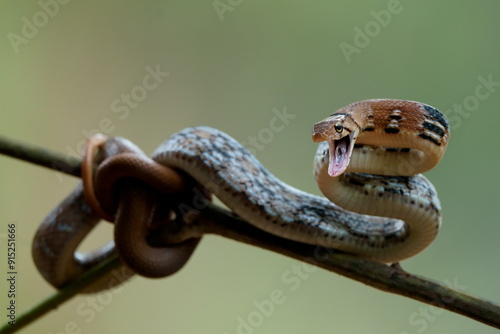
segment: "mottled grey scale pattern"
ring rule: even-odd
[[[331,203],[328,199],[310,194],[294,188],[279,180],[266,169],[240,144],[232,138],[218,130],[206,127],[197,127],[184,130],[174,135],[160,146],[153,155],[153,159],[163,164],[182,169],[192,176],[208,189],[212,189],[215,195],[237,214],[257,227],[270,233],[297,241],[326,246],[334,246],[340,242],[357,244],[371,242],[373,247],[383,247],[404,241],[408,232],[403,222],[393,219],[363,215],[347,211]],[[258,208],[259,215],[251,214],[244,207]],[[234,205],[244,200],[247,205]]]
[[[432,211],[436,216],[440,216],[441,212],[440,202],[437,199],[437,193],[431,182],[421,174],[412,176],[386,176],[358,173],[345,173],[345,181],[358,188],[358,191],[363,192],[367,194],[369,190],[376,191],[379,197],[392,194],[397,194],[400,198],[404,202],[419,206],[423,209]],[[413,203],[417,197],[419,203]]]

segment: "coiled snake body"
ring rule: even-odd
[[[178,169],[189,175],[206,188],[212,189],[218,198],[240,217],[262,230],[295,241],[332,248],[382,262],[396,262],[414,255],[426,248],[436,237],[441,221],[440,205],[434,187],[421,173],[433,167],[444,153],[449,139],[449,128],[445,117],[433,107],[417,102],[398,100],[381,99],[357,102],[341,109],[313,127],[313,141],[320,142],[315,159],[315,176],[320,189],[327,198],[313,195],[294,188],[276,178],[255,159],[243,146],[221,131],[206,127],[188,128],[172,136],[153,153],[152,159],[160,164]],[[81,255],[73,255],[76,247],[85,234],[78,225],[65,220],[66,239],[72,239],[72,245],[57,243],[53,241],[61,227],[61,213],[74,203],[67,199],[62,208],[57,208],[46,219],[35,237],[33,252],[36,263],[45,278],[55,286],[60,286],[76,275],[68,262],[79,271],[96,259],[82,260]],[[78,211],[82,210],[81,188],[72,197],[78,197]],[[107,181],[97,174],[96,186]],[[149,177],[158,172],[140,168]],[[152,183],[162,183],[160,174]],[[59,278],[54,279],[54,271],[59,271]],[[135,164],[131,159],[122,164]],[[180,246],[194,248],[195,244]],[[108,255],[112,250],[112,245],[106,251]],[[125,260],[130,267],[135,266]],[[138,152],[134,145],[132,151]]]

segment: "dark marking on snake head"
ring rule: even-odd
[[[356,185],[354,186],[364,187],[365,184],[364,183],[352,178],[347,181],[351,184]]]
[[[443,137],[445,133],[440,127],[430,123],[424,121],[423,123],[423,127],[426,129],[435,133],[441,137]]]
[[[401,131],[397,128],[386,128],[384,129],[385,133],[392,134],[396,134],[400,132]]]
[[[359,128],[359,126],[355,119],[353,118],[351,114],[347,113],[340,112],[336,112],[330,115],[333,116],[344,116],[348,118]],[[347,130],[350,131],[352,130]]]
[[[384,149],[388,152],[408,153],[412,149],[408,148],[394,148],[388,147]]]
[[[345,116],[351,119],[352,119],[352,116],[348,113],[338,112],[334,112],[336,113],[331,114],[331,116]]]
[[[424,138],[422,139],[428,140],[437,145],[437,146],[441,146],[441,143],[436,140],[436,139],[425,134],[419,134],[419,137]]]
[[[423,105],[429,116],[434,120],[435,120],[441,124],[445,129],[449,129],[449,125],[447,120],[445,116],[438,110],[437,109],[427,105]]]

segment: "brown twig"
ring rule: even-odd
[[[500,306],[484,298],[476,297],[433,280],[406,272],[396,266],[392,266],[365,260],[346,254],[342,254],[326,248],[298,243],[271,235],[256,228],[235,216],[230,212],[212,204],[207,204],[205,208],[192,211],[199,223],[204,226],[203,233],[214,233],[241,242],[256,246],[306,262],[360,282],[383,291],[401,295],[457,313],[496,328],[500,328]],[[79,162],[73,158],[71,162],[62,154],[38,147],[18,142],[4,137],[0,137],[0,153],[75,176],[79,176]],[[51,297],[52,303],[44,302],[33,308],[42,315],[66,300],[57,296],[65,292],[64,288]],[[28,311],[17,319],[25,317],[26,323],[33,321],[32,311]],[[175,236],[182,238],[183,232],[182,228]],[[7,333],[5,326],[0,329],[0,333]],[[79,280],[89,280],[88,276]]]

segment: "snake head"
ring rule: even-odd
[[[313,142],[327,142],[329,146],[329,159],[328,174],[333,177],[338,176],[345,172],[350,160],[353,150],[355,141],[359,133],[359,128],[352,118],[348,115],[343,113],[336,113],[314,125],[312,135]]]

